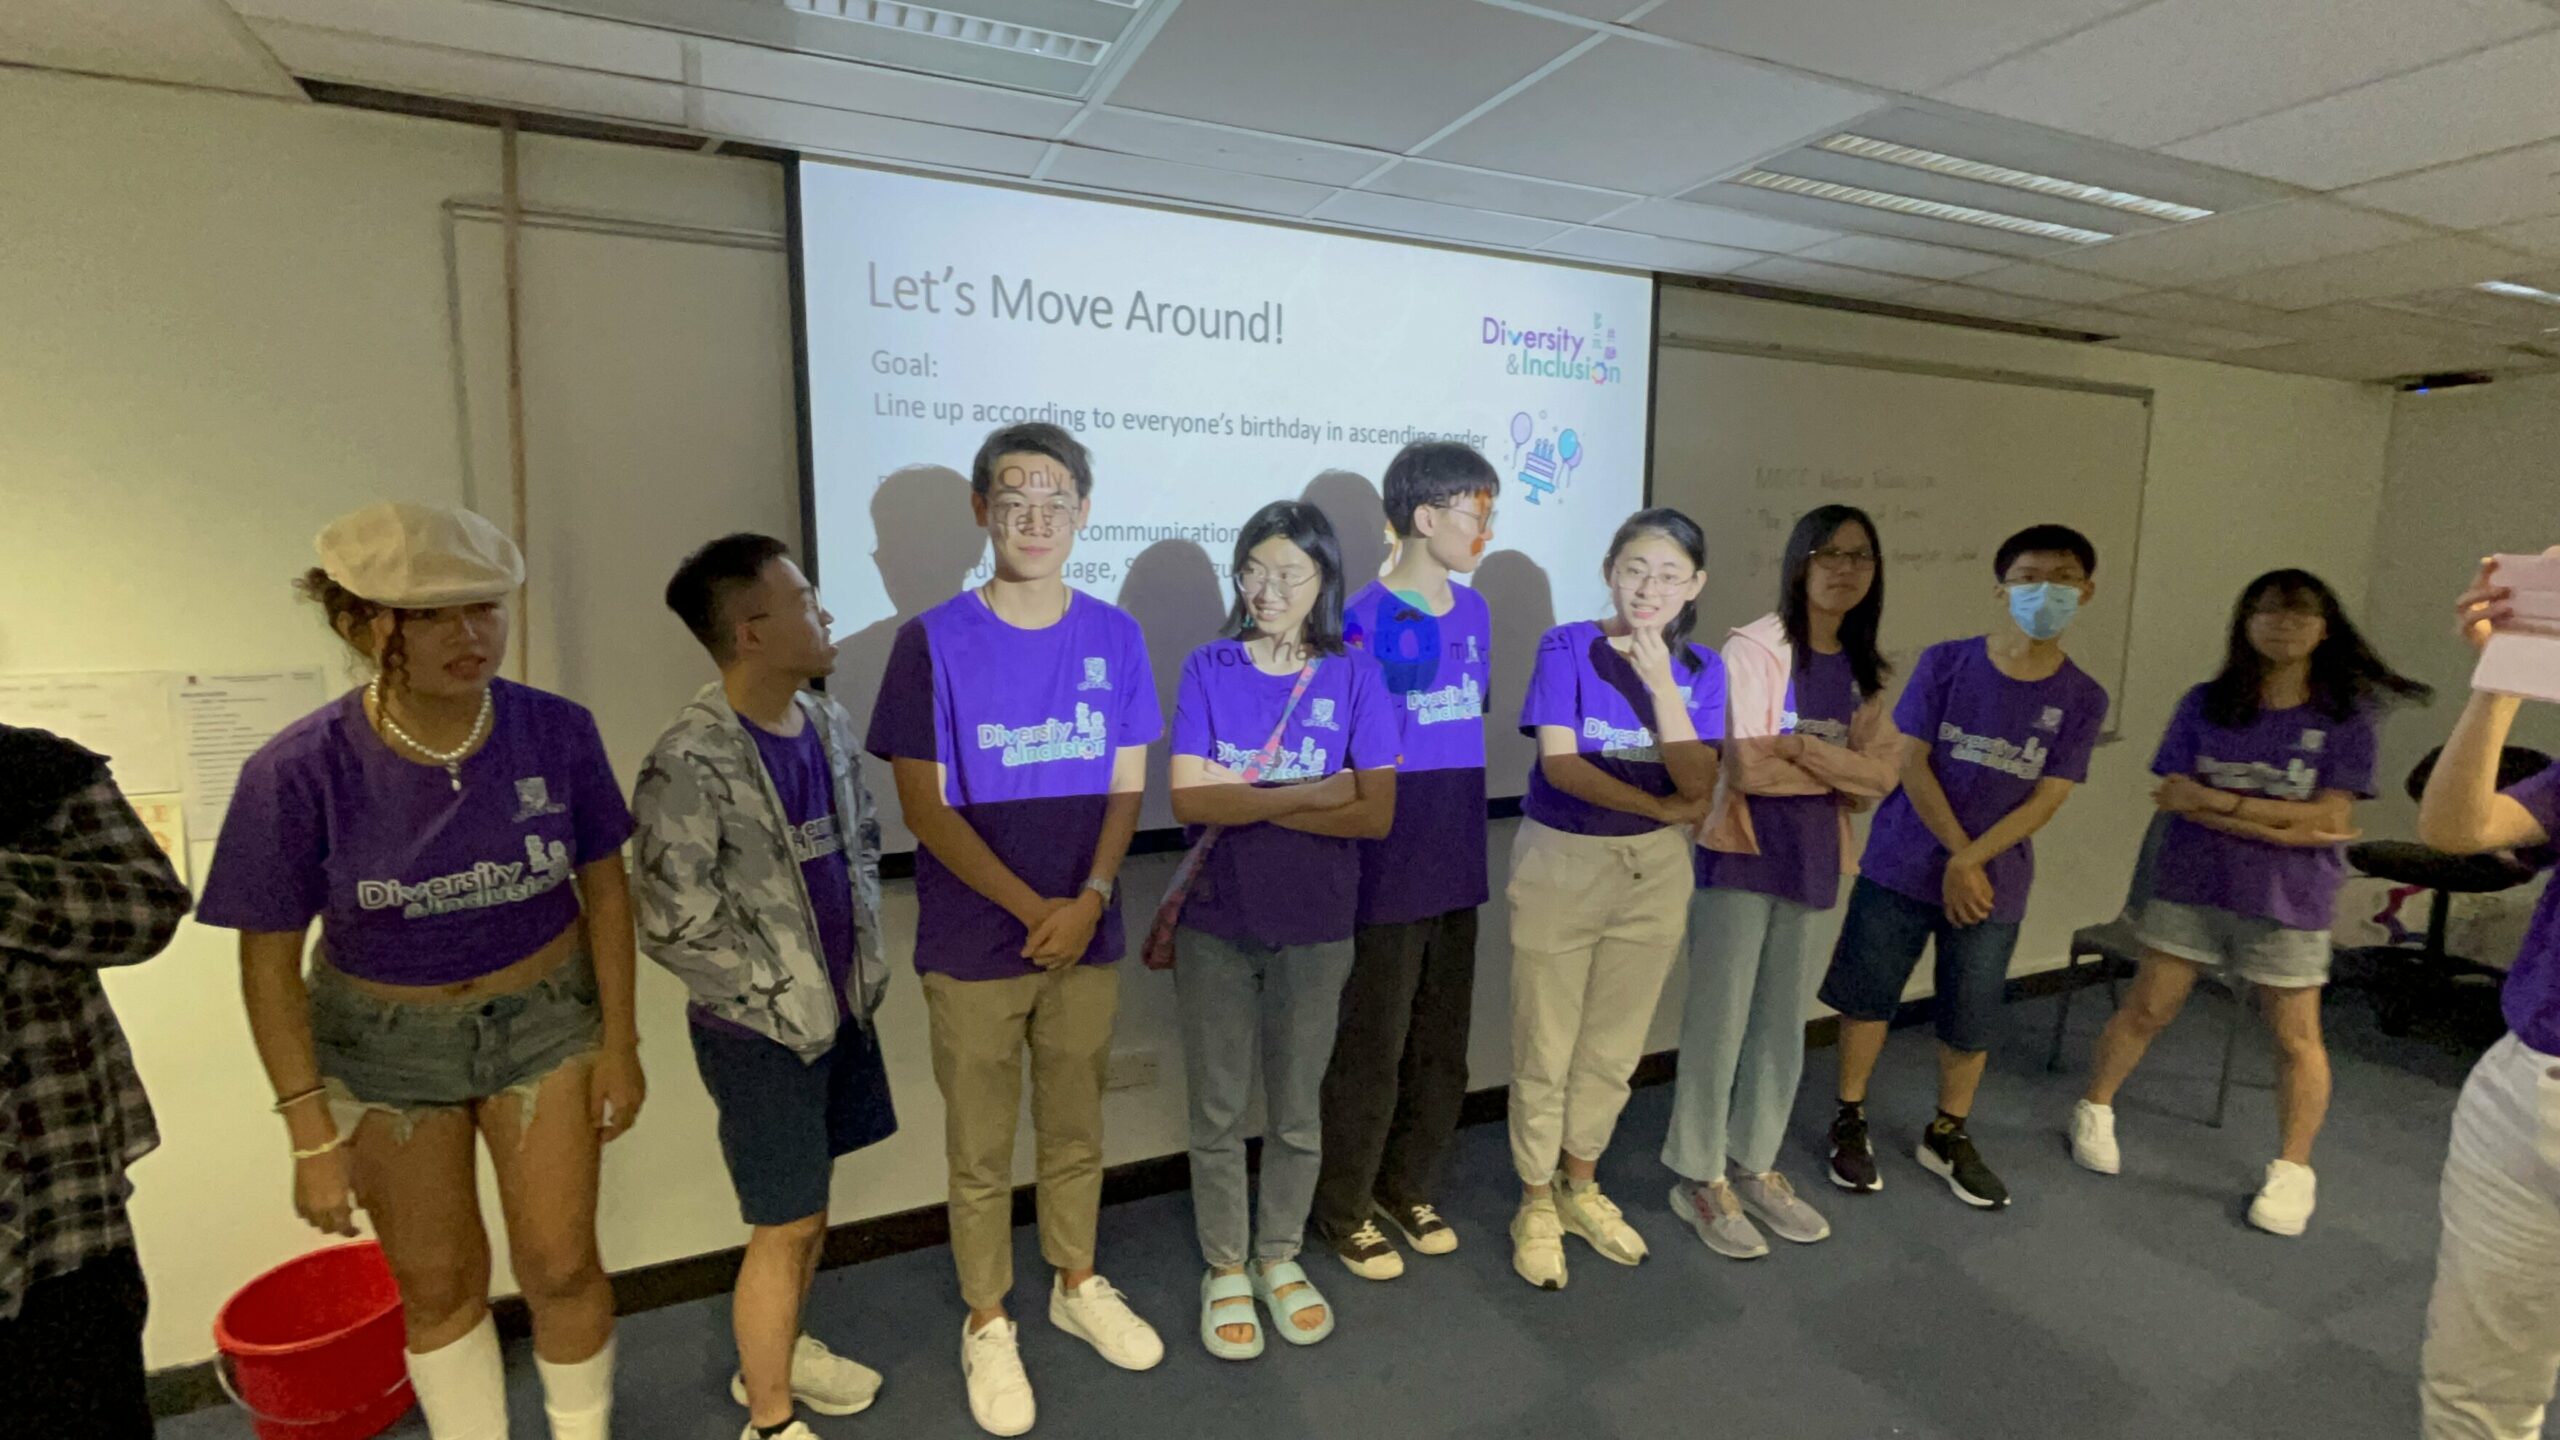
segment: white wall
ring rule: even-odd
[[[442,203],[496,193],[498,140],[484,129],[0,70],[0,185],[14,221],[0,238],[0,306],[12,362],[0,370],[0,498],[11,562],[0,568],[0,672],[338,664],[331,640],[286,594],[319,523],[373,497],[465,499],[466,458],[483,506],[504,515],[493,250],[486,227],[461,227],[458,318],[449,304]],[[787,316],[776,254],[535,231],[526,244],[526,368],[537,580],[534,676],[595,707],[625,778],[660,722],[703,676],[700,659],[653,595],[675,556],[718,526],[795,530]],[[2389,402],[2354,386],[1673,290],[1662,308],[1670,331],[2145,384],[2158,391],[2138,596],[2102,566],[2102,601],[2136,605],[2126,733],[2054,829],[2021,968],[2056,963],[2070,927],[2112,913],[2144,814],[2142,762],[2176,692],[2211,665],[2232,591],[2261,567],[2304,563],[2360,599],[2366,588]],[[155,1366],[202,1358],[212,1311],[238,1283],[312,1242],[287,1204],[288,1166],[237,1000],[229,936],[189,925],[168,956],[110,982],[161,1112],[167,1145],[138,1171],[137,1223],[156,1294],[148,1351]],[[682,1035],[676,986],[644,965],[642,1031],[654,1089],[647,1121],[609,1154],[603,1226],[608,1263],[630,1267],[735,1244],[741,1237]],[[531,139],[524,164],[528,200],[775,233],[783,226],[778,172],[750,162]],[[904,1130],[842,1170],[839,1221],[939,1201],[938,1114],[911,971],[901,962],[885,1029]],[[1164,1081],[1110,1100],[1111,1162],[1178,1151],[1183,1128],[1170,981],[1132,969],[1125,984],[1122,1047],[1156,1050]],[[1476,1084],[1500,1083],[1507,1067],[1504,921],[1490,912],[1473,1056]],[[1167,870],[1162,859],[1132,864],[1126,904],[1146,914]],[[912,887],[891,886],[892,947],[912,927]],[[457,421],[457,347],[472,423]]]

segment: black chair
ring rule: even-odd
[[[2347,849],[2348,862],[2363,874],[2401,884],[2421,886],[2431,891],[2425,936],[2422,945],[2362,947],[2357,953],[2376,962],[2373,984],[2379,1027],[2389,1035],[2406,1035],[2422,1007],[2440,1006],[2463,976],[2502,980],[2500,970],[2448,953],[2446,939],[2452,895],[2497,893],[2524,884],[2538,872],[2537,864],[2505,851],[2456,856],[2416,841],[2358,842]],[[2549,754],[2523,747],[2507,746],[2501,754],[2497,784],[2502,790],[2540,773],[2552,763]],[[2442,748],[2427,754],[2408,775],[2405,789],[2412,799],[2420,798]]]
[[[2134,972],[2146,950],[2136,928],[2140,913],[2152,896],[2158,854],[2175,816],[2157,811],[2145,832],[2122,911],[2115,919],[2075,931],[2048,1059],[2048,1071],[2059,1071],[2072,999],[2080,985],[2078,974],[2085,958],[2101,965],[2113,1009],[2120,1007],[2119,977]],[[2199,983],[2222,990],[2233,1002],[2227,1024],[2215,1107],[2209,1124],[2217,1129],[2224,1125],[2237,1045],[2246,1006],[2243,983],[2224,971],[2207,969],[2199,974]]]

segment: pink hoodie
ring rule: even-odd
[[[1782,722],[1793,657],[1780,616],[1773,613],[1733,631],[1721,652],[1726,668],[1728,710],[1714,802],[1698,833],[1698,843],[1721,852],[1758,855],[1748,796],[1796,796],[1832,793],[1842,798],[1839,814],[1842,872],[1853,876],[1858,871],[1851,828],[1852,800],[1874,801],[1897,788],[1903,745],[1881,692],[1865,700],[1852,718],[1847,747],[1800,735],[1800,751],[1793,760],[1778,758],[1773,743]]]

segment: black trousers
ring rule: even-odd
[[[16,1318],[0,1325],[0,1440],[125,1440],[154,1434],[146,1396],[142,1341],[148,1294],[136,1254],[128,1249],[89,1261],[71,1272],[32,1285]]]
[[[1311,1220],[1319,1237],[1337,1239],[1368,1219],[1373,1198],[1393,1206],[1431,1202],[1443,1175],[1466,1091],[1478,914],[1471,907],[1416,922],[1361,927],[1355,934],[1355,966],[1342,994],[1339,1028],[1322,1090],[1322,1162]]]

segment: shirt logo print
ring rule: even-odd
[[[546,778],[538,776],[516,780],[517,810],[511,823],[522,824],[538,818],[568,814],[568,806],[549,800]]]
[[[1311,702],[1311,710],[1305,725],[1311,729],[1339,730],[1335,718],[1335,701],[1329,698],[1319,698]]]
[[[2043,709],[2037,725],[2037,729],[2048,732],[2057,732],[2064,718],[2064,713],[2061,707],[2049,706]]]
[[[1111,691],[1113,687],[1108,679],[1106,660],[1102,657],[1086,657],[1083,662],[1084,670],[1083,678],[1077,687],[1079,692],[1097,691]]]
[[[2301,732],[2298,748],[2311,753],[2320,753],[2325,745],[2325,731],[2320,729],[2306,729]]]

